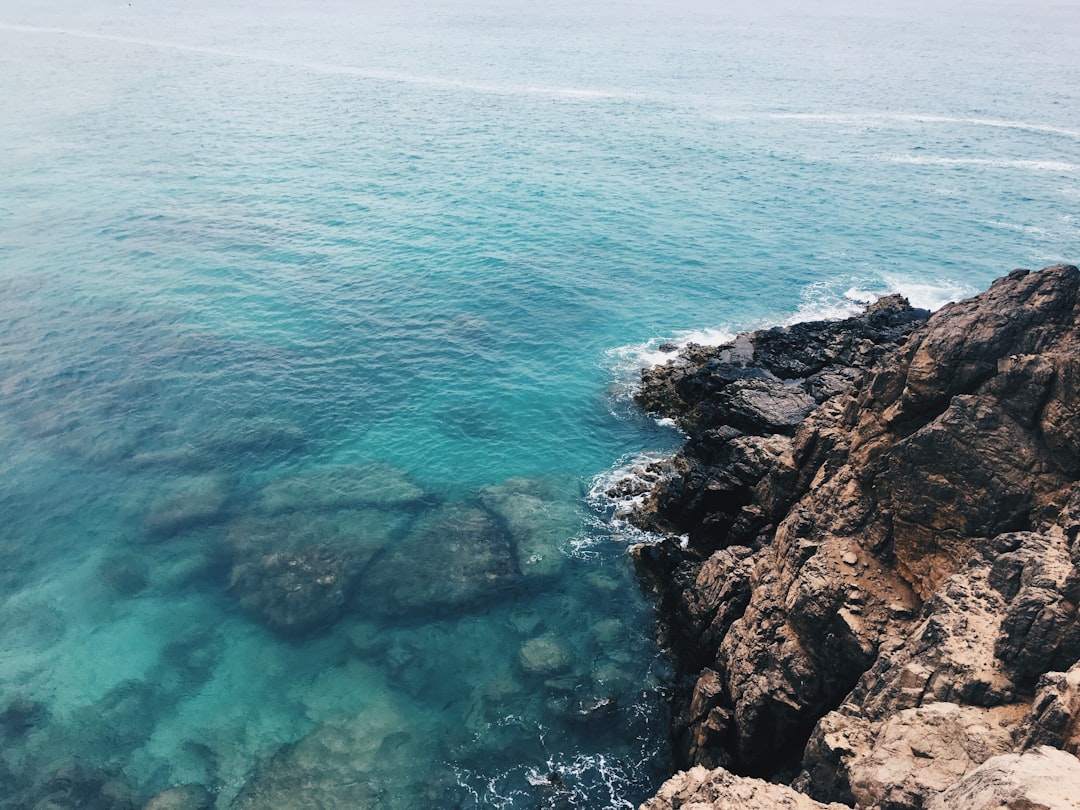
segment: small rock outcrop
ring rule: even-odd
[[[783,783],[811,800],[884,810],[927,807],[988,763],[1046,745],[1075,758],[1080,726],[1080,539],[1080,270],[1061,264],[1036,273],[1015,270],[977,297],[948,305],[931,316],[891,296],[854,318],[759,331],[714,348],[690,346],[666,365],[644,371],[639,403],[651,413],[674,419],[690,435],[683,451],[611,489],[611,497],[636,497],[630,520],[666,538],[633,550],[644,584],[657,595],[662,641],[672,650],[678,677],[673,698],[677,765],[714,769],[716,786],[735,774]],[[674,806],[726,807],[726,789],[709,790]]]
[[[656,795],[642,806],[641,810],[748,810],[846,810],[845,805],[820,803],[788,787],[753,778],[740,777],[721,769],[711,771],[699,766],[674,776],[663,785]]]

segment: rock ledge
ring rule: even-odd
[[[638,401],[647,411],[676,420],[689,436],[684,450],[610,490],[612,497],[638,497],[630,520],[667,538],[633,550],[643,583],[657,595],[662,640],[674,656],[678,677],[673,699],[677,766],[692,769],[673,778],[644,808],[819,807],[830,804],[879,809],[960,807],[1075,808],[1080,791],[1080,410],[1080,270],[1059,264],[1037,273],[1015,270],[977,297],[947,305],[932,316],[890,296],[855,318],[758,331],[719,347],[688,346],[666,365],[645,370]]]

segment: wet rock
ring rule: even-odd
[[[947,790],[930,800],[926,806],[927,810],[954,810],[959,807],[968,810],[1080,810],[1080,761],[1074,756],[1046,746],[1042,746],[1019,754],[1009,754],[991,758]]]
[[[661,630],[679,669],[673,699],[677,760],[787,781],[813,797],[879,808],[919,807],[987,759],[1027,744],[1073,745],[1075,708],[1068,671],[1080,656],[1080,411],[1076,394],[1080,380],[1080,270],[1062,264],[1037,273],[1015,271],[973,299],[946,306],[928,319],[893,300],[846,321],[755,332],[718,348],[687,347],[674,362],[645,371],[639,401],[647,410],[676,419],[689,435],[686,445],[662,470],[630,519],[669,538],[634,550],[643,583],[658,595]],[[746,391],[771,400],[788,420],[746,406]]]

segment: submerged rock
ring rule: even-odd
[[[385,808],[393,810],[421,807],[438,807],[444,792],[455,782],[448,767],[439,767],[441,745],[435,739],[422,746],[415,741],[411,723],[387,695],[383,695],[363,711],[341,722],[323,723],[295,743],[283,747],[255,772],[231,806],[235,810],[263,810],[267,808],[289,808],[293,810],[356,810],[360,808]],[[403,784],[401,777],[406,773],[424,774],[422,783]],[[421,767],[416,761],[417,751],[426,755]]]
[[[156,794],[143,806],[142,810],[210,810],[214,805],[214,797],[206,787],[197,783],[192,783],[169,788]]]
[[[14,806],[30,808],[34,810],[69,810],[74,807],[83,810],[135,810],[136,806],[131,790],[125,782],[114,774],[76,762],[71,762],[60,767],[41,785],[24,791],[20,795],[12,797]]]
[[[406,537],[396,543],[374,562],[363,577],[359,599],[365,610],[380,613],[422,612],[431,613],[447,608],[461,608],[502,595],[521,578],[511,547],[509,535],[486,510],[464,503],[452,503],[420,516]]]
[[[520,647],[519,658],[522,667],[526,673],[549,675],[565,670],[569,665],[569,656],[564,648],[553,634],[546,634],[528,640]]]
[[[270,518],[248,518],[231,523],[224,538],[233,561],[229,576],[229,591],[250,614],[275,631],[287,635],[300,635],[332,624],[345,612],[361,575],[376,556],[386,550],[390,537],[401,521],[401,516],[380,510],[343,510],[335,512],[292,513]]]
[[[546,479],[514,478],[497,485],[482,487],[479,493],[479,500],[482,506],[503,522],[509,532],[520,570],[524,576],[548,576],[556,574],[566,563],[564,550],[570,540],[580,532],[583,516],[580,510],[580,497],[576,491],[576,482],[559,482]]]
[[[274,630],[287,634],[300,634],[331,623],[343,613],[356,573],[347,553],[331,546],[308,546],[294,551],[277,551],[238,563],[234,566],[230,575],[229,589],[236,594],[240,604]]]
[[[712,766],[789,783],[815,799],[884,810],[925,806],[988,759],[1044,743],[1075,750],[1080,711],[1070,670],[1080,656],[1080,270],[1062,264],[1037,273],[1017,270],[975,298],[948,305],[928,319],[898,299],[884,300],[857,318],[756,332],[719,348],[688,347],[675,362],[645,371],[639,400],[649,411],[676,419],[690,437],[675,459],[655,466],[659,475],[630,518],[647,528],[679,536],[633,550],[645,585],[657,594],[663,640],[674,652],[679,675],[674,696],[676,744],[680,764]],[[725,787],[701,806],[725,807]]]
[[[258,510],[272,515],[290,512],[358,509],[367,507],[400,508],[416,505],[425,499],[424,491],[408,480],[404,473],[391,465],[382,462],[339,466],[290,474],[273,480],[261,490],[257,500]]]
[[[154,499],[143,523],[143,530],[146,537],[152,540],[164,540],[191,529],[220,522],[227,517],[227,508],[230,499],[231,485],[227,478],[216,473],[183,477],[168,481]]]
[[[0,739],[12,743],[18,741],[34,728],[38,726],[48,718],[48,710],[44,703],[23,697],[12,699],[0,714]]]

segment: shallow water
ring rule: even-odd
[[[118,776],[140,801],[169,786],[196,781],[212,789],[218,807],[632,807],[655,788],[668,768],[664,695],[669,675],[624,550],[633,536],[590,491],[629,458],[678,446],[678,434],[639,415],[629,398],[636,372],[663,340],[718,340],[743,327],[846,313],[887,290],[929,307],[975,291],[1011,268],[1077,260],[1080,249],[1080,84],[1071,55],[1080,43],[1079,11],[1069,3],[908,3],[870,12],[854,1],[811,11],[789,4],[427,2],[423,3],[7,3],[0,8],[0,604],[0,793],[13,808],[48,793],[50,776],[73,759]]]

